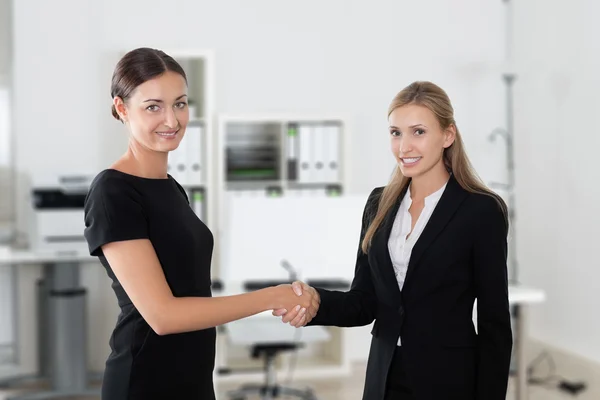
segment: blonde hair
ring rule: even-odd
[[[466,191],[488,195],[494,198],[498,203],[506,218],[508,214],[507,207],[502,198],[487,187],[481,180],[472,166],[466,154],[461,136],[454,119],[454,111],[449,98],[445,91],[433,83],[425,81],[416,81],[405,88],[394,97],[388,109],[388,117],[396,108],[411,104],[419,105],[426,107],[434,113],[439,123],[440,127],[444,130],[453,125],[457,131],[454,143],[444,150],[443,160],[446,167],[454,176],[459,185]],[[377,211],[365,234],[361,246],[363,252],[367,253],[371,240],[387,214],[408,186],[411,179],[403,175],[397,167],[391,179],[385,187],[379,198]]]

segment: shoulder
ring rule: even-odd
[[[473,192],[468,194],[470,207],[474,210],[478,212],[489,213],[502,213],[503,204],[504,202],[500,196],[492,192],[488,193]]]
[[[368,197],[364,208],[363,217],[363,222],[368,221],[373,219],[377,212],[382,192],[383,194],[384,187],[375,187],[371,192]]]
[[[487,193],[470,193],[468,197],[469,210],[477,220],[485,225],[490,224],[502,226],[505,230],[508,230],[508,210],[505,202],[500,196],[493,192]]]
[[[185,198],[188,202],[189,203],[188,193],[187,192],[183,187],[176,179],[169,175],[170,179],[172,179],[179,191]]]
[[[368,202],[377,201],[380,199],[381,195],[382,194],[385,187],[381,186],[382,187],[375,187],[371,192],[368,199]]]
[[[104,199],[108,199],[114,197],[126,197],[139,199],[140,196],[134,185],[134,183],[127,175],[119,173],[117,170],[105,169],[96,175],[90,185],[87,196],[86,201],[99,198]]]
[[[384,187],[375,187],[370,193],[366,203],[366,208],[370,210],[374,208],[376,209],[384,189]]]

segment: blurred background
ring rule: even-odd
[[[127,136],[122,125],[111,117],[110,79],[117,60],[134,47],[160,48],[180,61],[189,77],[193,116],[182,146],[170,156],[170,172],[187,190],[195,211],[214,233],[213,284],[215,295],[237,293],[299,278],[324,287],[346,291],[353,276],[362,210],[370,190],[386,184],[396,163],[388,148],[387,107],[396,93],[415,80],[430,80],[445,89],[453,102],[456,119],[470,157],[481,178],[508,201],[512,216],[509,265],[515,343],[509,399],[600,399],[600,265],[598,261],[600,170],[597,165],[600,51],[600,2],[543,0],[305,1],[298,3],[271,0],[171,1],[0,0],[0,399],[95,398],[109,348],[108,342],[119,311],[105,269],[85,252],[81,203],[90,178],[116,160],[127,148]],[[215,382],[221,399],[235,398],[227,393],[247,383],[261,384],[269,377],[286,386],[312,389],[320,399],[361,399],[371,327],[288,329],[272,317],[261,316],[219,328]]]

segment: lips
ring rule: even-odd
[[[403,164],[407,166],[415,164],[423,157],[402,157],[400,159]]]
[[[159,136],[167,138],[171,138],[175,136],[179,131],[180,130],[176,130],[174,131],[156,132]]]

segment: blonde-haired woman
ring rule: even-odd
[[[373,190],[365,206],[354,278],[350,291],[338,292],[312,288],[298,282],[293,284],[320,296],[320,308],[310,325],[327,325],[347,327],[367,325],[375,320],[363,396],[365,400],[409,399],[428,400],[505,400],[512,346],[512,335],[509,308],[506,258],[508,225],[506,205],[501,198],[483,185],[470,164],[454,118],[452,105],[444,90],[430,82],[413,82],[393,99],[388,113],[391,148],[398,165],[389,185]],[[284,315],[283,321],[298,326],[306,323],[293,312],[273,311],[277,315]],[[477,301],[477,334],[472,319],[475,298]]]

